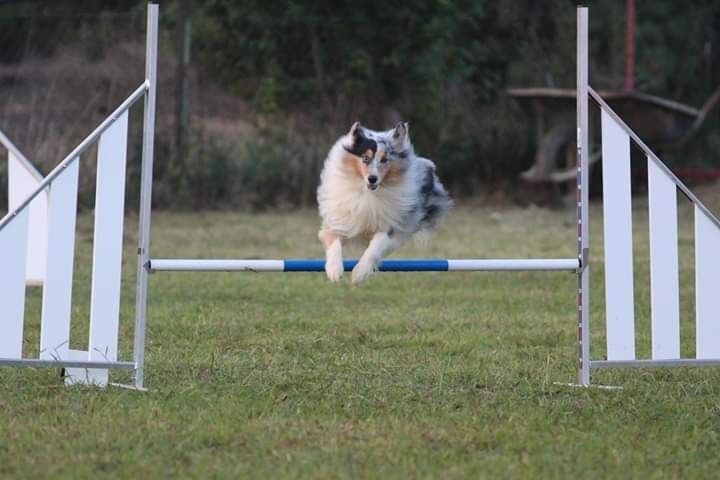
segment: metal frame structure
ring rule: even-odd
[[[626,263],[628,250],[632,279],[632,233],[623,230],[631,220],[629,181],[625,182],[623,168],[629,169],[629,142],[631,138],[646,154],[660,187],[651,185],[651,207],[673,205],[674,195],[667,186],[677,187],[696,207],[696,241],[705,255],[715,240],[720,243],[720,222],[630,129],[588,84],[588,9],[580,6],[577,11],[577,257],[554,259],[386,259],[379,265],[379,271],[409,272],[430,271],[569,271],[577,274],[578,385],[590,387],[592,370],[617,367],[703,366],[720,364],[720,348],[702,341],[698,329],[698,359],[679,359],[679,334],[666,316],[653,317],[653,335],[658,332],[657,353],[649,360],[634,359],[634,333],[632,292],[612,301],[620,305],[618,318],[608,318],[608,360],[592,360],[590,353],[590,259],[588,193],[589,181],[589,98],[593,99],[603,111],[603,148],[607,172],[612,166],[621,186],[616,188],[615,176],[606,192],[613,197],[613,208],[620,209],[620,229],[613,228],[617,239],[608,237],[607,222],[605,232],[606,286],[614,273],[608,273],[610,265]],[[105,298],[95,301],[95,274],[100,255],[93,258],[93,299],[91,303],[91,349],[86,353],[62,348],[63,355],[55,357],[52,351],[37,359],[21,358],[22,330],[10,332],[18,342],[17,353],[11,358],[0,358],[0,366],[63,367],[85,371],[86,379],[75,383],[93,383],[98,377],[102,385],[108,384],[108,369],[133,370],[134,384],[117,386],[144,390],[145,356],[149,273],[162,271],[249,272],[318,272],[324,270],[325,262],[321,259],[153,259],[150,252],[152,184],[157,73],[158,5],[152,2],[148,6],[145,80],[131,95],[40,182],[38,188],[0,221],[0,261],[8,261],[8,271],[16,271],[9,281],[0,275],[0,301],[9,301],[22,322],[24,303],[24,285],[18,279],[24,267],[11,247],[25,250],[27,209],[37,196],[55,186],[66,196],[57,194],[65,209],[55,216],[55,223],[63,223],[63,214],[71,218],[72,227],[64,227],[64,232],[74,228],[76,205],[69,199],[73,184],[66,172],[77,174],[79,155],[98,140],[98,198],[101,191],[100,168],[119,168],[124,179],[124,168],[113,164],[125,159],[128,109],[143,97],[144,106],[134,339],[132,361],[101,360],[107,352],[92,352],[92,308],[103,300],[114,302],[119,310],[119,270],[114,271],[118,278],[109,278],[118,298]],[[122,237],[122,211],[124,192],[115,188],[116,201],[110,207],[96,208],[96,243],[99,216],[113,216],[114,236]],[[672,264],[662,261],[651,251],[652,268],[662,272],[651,277],[661,285],[653,285],[653,292],[666,292],[674,286]],[[720,336],[720,324],[707,321],[707,313],[720,304],[704,291],[696,294],[703,313],[698,313],[698,324],[702,323],[703,333]],[[697,279],[720,281],[720,254],[707,254],[714,259],[709,267],[696,263]],[[72,271],[65,258],[62,262],[64,287],[55,291],[69,292],[72,286]],[[122,250],[122,241],[104,238],[117,261]],[[100,334],[117,345],[118,326],[117,318],[109,324],[114,332]],[[650,247],[672,252],[672,234],[669,238]],[[68,311],[63,328],[69,328],[69,301],[55,298]],[[344,270],[352,270],[357,260],[345,260]],[[619,338],[617,331],[629,338],[620,338],[619,346],[610,342]],[[626,268],[621,265],[620,276],[628,277]],[[116,156],[110,154],[116,147],[124,152]],[[13,154],[14,146],[1,140]],[[48,253],[48,265],[55,261]],[[623,316],[629,304],[630,316]],[[103,182],[103,190],[113,186]],[[0,354],[4,345],[0,335]],[[99,368],[104,376],[96,376]]]
[[[152,197],[152,181],[154,157],[154,138],[157,80],[158,7],[156,3],[148,6],[148,34],[146,50],[146,69],[145,74],[148,84],[148,94],[145,99],[142,160],[141,173],[141,194],[139,214],[138,248],[137,252],[138,258],[137,271],[135,337],[134,341],[133,354],[136,366],[134,379],[136,388],[144,389],[145,339],[146,329],[148,285]]]
[[[577,301],[578,315],[579,384],[585,386],[590,385],[590,334],[589,330],[590,294],[590,274],[589,213],[588,209],[589,195],[589,119],[587,90],[588,84],[588,9],[580,6],[577,10],[577,77],[576,81],[577,105],[577,181],[576,204],[578,229],[577,250],[579,264]]]

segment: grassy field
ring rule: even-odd
[[[720,473],[720,373],[714,369],[600,372],[593,378],[596,383],[625,385],[622,391],[575,389],[553,383],[576,381],[576,276],[570,273],[471,273],[379,274],[362,288],[351,288],[347,274],[340,285],[330,285],[322,274],[157,274],[151,277],[147,356],[147,392],[62,386],[55,370],[0,369],[0,478],[560,478],[717,478]],[[182,214],[159,212],[154,218],[153,257],[320,257],[315,211],[253,215],[226,213]],[[497,209],[464,207],[457,209],[428,246],[409,245],[397,257],[570,257],[576,255],[574,213],[537,209]],[[637,349],[645,357],[650,349],[647,238],[647,216],[639,200],[635,214]],[[73,327],[75,347],[86,347],[92,222],[87,214],[80,220]],[[692,211],[685,204],[681,216],[683,354],[693,355]],[[603,357],[601,225],[599,211],[593,208],[593,358]],[[125,359],[130,357],[133,311],[135,218],[127,219],[121,350]],[[24,350],[28,357],[38,353],[40,289],[30,289]]]

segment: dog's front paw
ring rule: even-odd
[[[326,274],[328,278],[331,282],[337,282],[341,279],[344,269],[342,260],[335,261],[327,261],[325,267]]]
[[[352,270],[352,283],[355,285],[359,285],[368,280],[371,275],[375,272],[376,268],[376,264],[373,262],[361,259]]]

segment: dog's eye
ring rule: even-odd
[[[369,156],[365,155],[361,156],[363,163],[368,164],[370,163],[371,159]]]
[[[385,162],[386,164],[388,160],[389,162],[389,158],[387,156],[383,156],[380,161],[380,162],[384,164]]]

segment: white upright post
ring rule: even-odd
[[[590,299],[589,231],[589,217],[588,213],[589,189],[589,126],[588,103],[588,9],[580,6],[577,10],[577,84],[576,88],[577,102],[577,185],[578,255],[580,266],[578,277],[578,312],[579,384],[585,386],[590,386],[590,340],[589,323]]]
[[[93,236],[93,259],[89,338],[89,360],[108,361],[117,361],[119,329],[122,265],[123,232],[128,126],[128,114],[126,110],[101,136],[98,145],[94,235]],[[108,370],[97,375],[97,381],[103,386],[108,382]]]
[[[720,296],[717,289],[720,278],[720,253],[717,248],[720,243],[720,230],[710,217],[695,205],[695,276],[696,332],[696,359],[720,359]]]
[[[50,186],[50,200],[48,214],[48,238],[52,238],[52,242],[48,242],[45,284],[43,288],[41,326],[40,358],[49,360],[68,359],[72,306],[72,293],[78,188],[79,168],[79,160],[75,160]]]
[[[158,23],[159,7],[157,3],[148,3],[146,50],[146,62],[145,75],[148,89],[145,97],[141,177],[141,188],[139,212],[138,255],[136,295],[136,313],[134,346],[135,376],[135,388],[144,389],[145,330],[146,326],[148,277],[149,272],[152,187],[156,94]]]
[[[44,191],[37,195],[30,206],[26,275],[27,285],[39,286],[44,284],[45,278],[45,261],[47,254],[47,238],[48,190]],[[0,143],[8,149],[8,210],[13,211],[32,193],[36,190],[44,178],[23,155],[11,141],[0,130]]]
[[[660,169],[652,159],[648,158],[648,200],[649,211],[651,322],[652,359],[680,359],[679,275],[678,238],[677,188],[673,180]]]
[[[0,315],[0,327],[3,331],[0,335],[0,358],[13,359],[21,359],[22,355],[25,306],[26,255],[27,251],[29,209],[25,209],[13,217],[4,228],[0,228],[0,292],[0,307],[3,311]]]
[[[603,109],[601,116],[603,168],[603,220],[605,275],[607,354],[607,360],[635,360],[633,260],[630,140],[628,135],[616,121]]]

